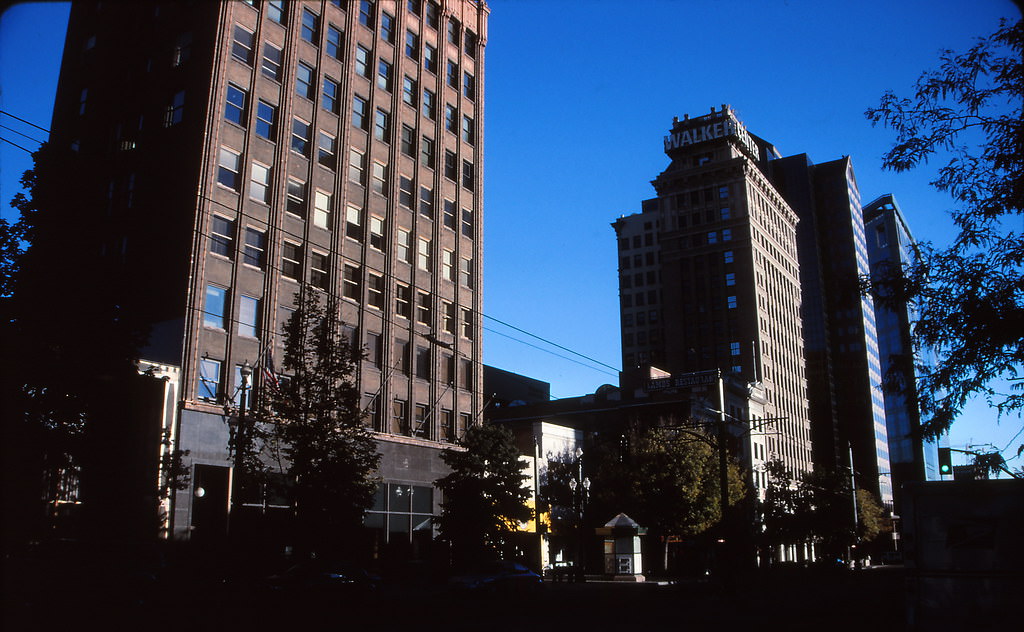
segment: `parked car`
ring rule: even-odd
[[[458,592],[502,592],[531,591],[540,589],[542,585],[542,579],[540,575],[519,563],[511,561],[496,561],[481,566],[467,573],[454,576],[449,580],[449,587]]]
[[[278,592],[292,593],[308,597],[341,595],[375,591],[379,588],[380,578],[357,566],[347,563],[322,560],[310,560],[295,564],[282,573],[273,575],[267,578],[267,586],[271,591]]]

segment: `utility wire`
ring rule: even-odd
[[[486,314],[482,314],[483,317],[494,321],[521,333],[523,333],[565,351],[612,370],[616,372],[615,374],[617,377],[619,369],[615,367],[580,353],[537,335]]]
[[[6,129],[15,133],[34,142],[42,144],[45,141],[41,141],[33,137],[23,133],[14,128],[10,127],[0,124],[0,128]]]
[[[482,317],[493,321],[509,328],[608,369],[616,373],[610,375],[618,376],[619,368],[600,361],[543,337],[479,311]],[[589,366],[571,358],[566,357],[486,327],[487,330],[533,348],[550,353],[555,356],[607,374],[609,372]],[[269,222],[260,220],[241,209],[234,208],[207,196],[200,195],[199,199],[221,206],[238,214],[266,225],[270,228]],[[1,109],[0,113],[11,117],[49,134],[49,130],[28,121]],[[278,228],[283,234],[305,242],[305,236],[286,231],[283,226]],[[402,280],[383,270],[378,270],[365,266],[369,270],[381,273],[392,280]],[[6,139],[1,139],[29,153],[33,152]],[[41,142],[5,126],[1,126],[37,142]],[[331,252],[332,255],[344,256],[339,253]],[[267,262],[267,267],[274,267]]]
[[[1007,444],[1003,449],[999,451],[1001,453],[1006,451],[1014,442],[1021,434],[1024,430],[1024,425],[1023,423],[1021,429],[1011,438]]]
[[[24,119],[19,117],[4,110],[0,109],[0,114],[6,115],[19,121],[29,125],[35,128],[47,133],[47,134],[51,133],[49,129],[44,128]]]
[[[618,373],[613,373],[587,365],[575,359],[554,352],[550,350],[519,339],[485,326],[484,330],[509,339],[519,343],[550,354],[560,358],[580,365],[585,367],[611,376],[618,377]],[[558,345],[553,345],[559,348],[564,348]],[[575,354],[577,352],[571,352]],[[517,328],[513,327],[519,331]]]
[[[502,320],[479,311],[483,318],[488,319],[550,345],[613,371],[613,376],[618,377],[619,368],[595,359]],[[242,209],[234,208],[209,196],[199,195],[200,199],[236,213],[240,217],[246,218],[271,228],[269,221],[258,218]],[[496,334],[502,335],[522,344],[544,351],[594,370],[608,374],[608,372],[582,363],[510,336],[498,332],[492,329],[484,328]],[[407,282],[384,270],[363,265],[368,271],[379,273],[387,279],[404,283]],[[305,242],[305,236],[290,231],[281,226],[275,228],[281,232],[283,236],[291,237],[301,242]],[[281,272],[281,267],[266,260],[265,267]],[[331,248],[327,248],[332,256],[345,257],[342,253]],[[197,228],[192,232],[198,232]]]
[[[17,148],[21,149],[26,152],[30,154],[36,153],[32,150],[28,149],[6,138],[0,137],[0,141],[6,142],[12,145]]]

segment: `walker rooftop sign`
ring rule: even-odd
[[[666,153],[676,149],[728,136],[735,137],[739,144],[743,148],[756,160],[760,158],[759,149],[742,123],[737,120],[729,113],[726,118],[715,121],[707,121],[708,117],[703,117],[686,121],[693,124],[681,129],[676,129],[682,126],[678,124],[673,126],[673,132],[668,136],[663,137]]]

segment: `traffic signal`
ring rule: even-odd
[[[941,475],[948,475],[952,474],[951,453],[951,449],[947,447],[938,447],[938,455],[939,471]]]

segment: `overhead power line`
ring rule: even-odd
[[[592,363],[613,371],[613,375],[618,376],[619,368],[578,352],[574,350],[497,318],[481,312],[482,317],[519,332]],[[491,329],[485,328],[493,333],[501,335],[514,341],[551,354],[601,372],[608,373],[602,369],[591,367],[583,363],[550,351]],[[8,112],[0,109],[1,113],[49,134],[49,130]],[[249,215],[240,209],[230,207],[214,199],[204,196],[199,196],[203,199],[231,210],[242,216]],[[36,142],[41,142],[11,128],[1,125],[0,126]],[[23,147],[5,138],[1,139],[29,153],[34,153],[33,151]],[[292,235],[288,230],[281,230],[284,234],[302,238],[298,235]]]
[[[8,130],[15,133],[34,142],[38,143],[42,143],[45,141],[41,141],[35,138],[17,130],[17,129],[0,124],[0,128]]]
[[[22,118],[8,112],[4,110],[0,109],[0,114],[8,116],[33,127],[49,134],[51,131]]]
[[[483,327],[484,330],[509,339],[513,341],[550,354],[567,361],[575,363],[595,371],[616,377],[618,377],[618,372],[612,373],[608,371],[591,366],[573,358],[556,353],[552,351],[517,338],[488,327]]]
[[[481,314],[484,318],[492,320],[502,325],[541,341],[545,343],[604,367],[616,372],[617,377],[620,368],[605,363],[580,353],[547,339],[515,326],[487,314]]]
[[[34,151],[26,148],[6,138],[0,137],[0,141],[3,141],[30,154],[36,153]]]

